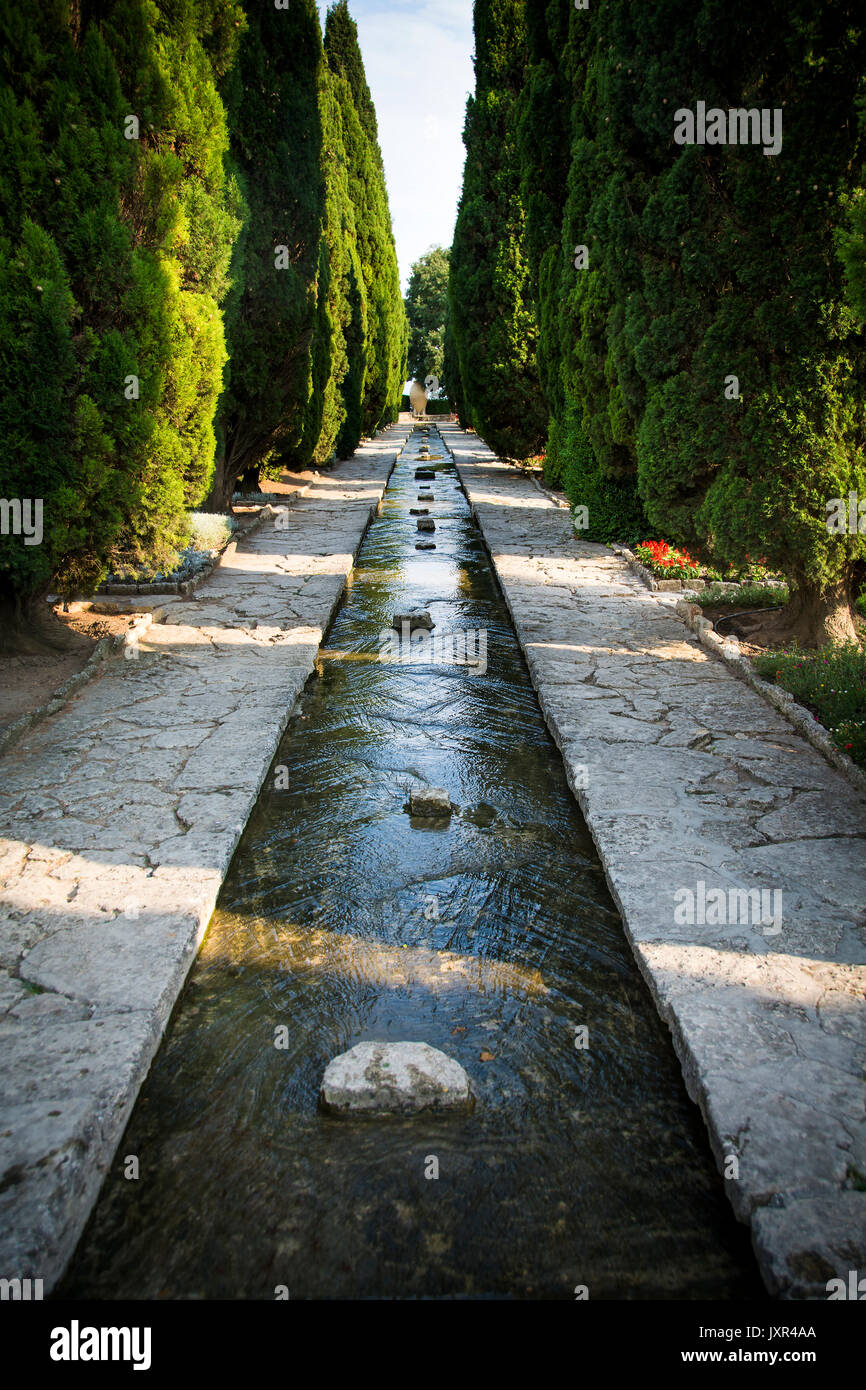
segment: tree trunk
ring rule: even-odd
[[[853,599],[852,584],[853,571],[847,571],[840,580],[824,589],[803,583],[799,588],[792,588],[790,600],[767,633],[773,643],[786,644],[796,642],[800,647],[815,648],[831,643],[856,640],[856,631],[852,606]]]
[[[237,490],[243,495],[251,495],[261,492],[260,481],[260,470],[258,465],[253,465],[244,472],[239,479],[237,485]]]

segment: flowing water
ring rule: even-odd
[[[748,1240],[730,1212],[699,1115],[687,1097],[670,1039],[638,974],[591,841],[543,721],[511,624],[447,451],[433,431],[434,503],[417,501],[418,431],[398,459],[378,516],[368,531],[320,664],[285,735],[229,871],[214,918],[60,1294],[64,1297],[273,1298],[279,1285],[293,1298],[574,1298],[582,1285],[592,1298],[761,1298]],[[344,1120],[319,1113],[317,1095],[328,1059],[366,1039],[425,1041],[455,1057],[468,1070],[478,1099],[469,1115]],[[438,644],[388,652],[381,639],[395,612],[428,607]],[[419,821],[407,812],[412,787],[447,787],[455,809],[447,821]],[[421,538],[409,509],[428,506],[436,533]],[[476,665],[444,660],[454,633]],[[139,1156],[140,1179],[123,1178],[123,1155]],[[416,550],[418,539],[433,539],[436,550]]]

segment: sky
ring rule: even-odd
[[[472,0],[349,0],[349,9],[357,25],[367,79],[376,109],[402,286],[405,293],[411,264],[433,245],[450,246],[462,180],[465,150],[461,139],[467,95],[474,90],[472,14]],[[320,0],[319,7],[323,28],[328,4]]]

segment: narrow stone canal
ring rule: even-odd
[[[323,651],[320,678],[311,681],[284,738],[231,867],[213,920],[59,1297],[274,1298],[278,1286],[295,1298],[568,1298],[693,1298],[762,1298],[746,1235],[731,1214],[699,1114],[687,1097],[671,1043],[635,967],[595,851],[542,718],[508,617],[446,448],[432,430],[432,483],[415,481],[422,436],[417,430],[400,456]],[[471,1077],[477,1101],[470,1114],[378,1119],[328,1118],[316,1103],[328,1060],[368,1039],[425,1041],[459,1060]],[[383,641],[394,613],[428,608],[436,627],[408,652]],[[420,821],[407,812],[410,792],[424,785],[448,789],[454,808],[448,820]],[[436,521],[432,535],[416,529],[419,507]]]

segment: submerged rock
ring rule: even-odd
[[[432,532],[436,530],[435,522],[432,517],[426,516],[418,518],[417,525],[417,529],[422,532]]]
[[[429,514],[428,509],[424,508],[410,508],[410,515],[419,516],[425,516]]]
[[[435,477],[435,473],[433,469],[415,469],[415,479],[419,481],[424,480],[433,480]]]
[[[421,629],[432,630],[434,623],[428,610],[420,609],[416,609],[406,612],[395,612],[392,621],[392,627],[400,632],[404,624],[408,623],[410,632],[415,629]]]
[[[410,796],[410,813],[415,816],[435,816],[450,815],[452,810],[450,796],[446,789],[428,787],[413,791]]]
[[[325,1071],[320,1092],[320,1106],[329,1113],[379,1116],[385,1114],[410,1114],[425,1110],[446,1110],[467,1108],[473,1100],[467,1073],[461,1065],[447,1055],[423,1042],[362,1042],[330,1062]]]
[[[435,542],[429,541],[420,541],[416,542],[415,549],[425,551],[434,550],[437,548]]]

